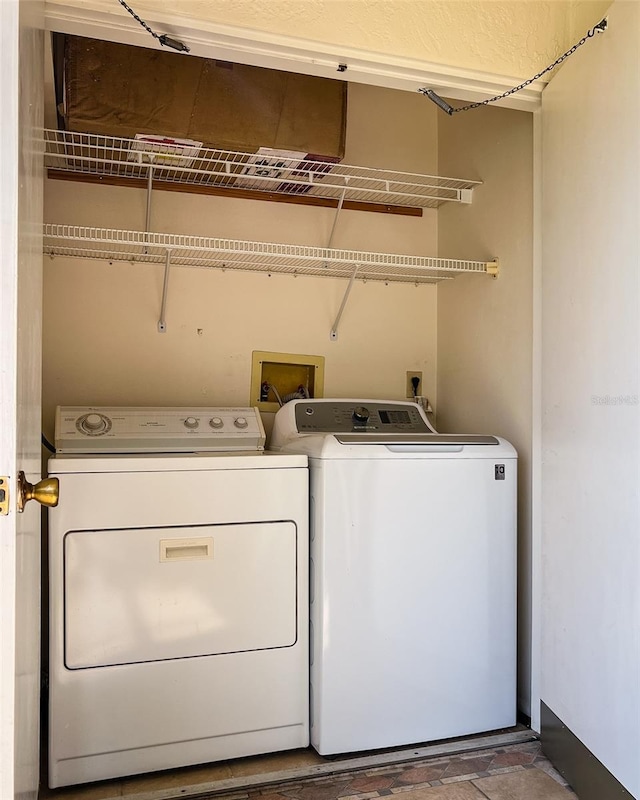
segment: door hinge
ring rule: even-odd
[[[9,480],[7,476],[0,476],[0,515],[9,515]]]

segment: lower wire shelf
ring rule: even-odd
[[[497,275],[499,262],[469,261],[397,254],[380,253],[228,239],[53,224],[45,224],[44,229],[44,253],[52,257],[66,257],[136,263],[166,264],[168,258],[171,266],[213,269],[226,269],[311,276],[412,283],[433,283],[467,273]]]

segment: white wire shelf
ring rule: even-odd
[[[171,266],[188,267],[341,278],[351,278],[356,275],[357,279],[421,284],[450,279],[461,273],[497,274],[497,262],[470,261],[281,244],[180,235],[51,224],[44,225],[44,251],[46,255],[120,262],[166,264],[168,252]]]
[[[202,147],[190,147],[148,143],[140,140],[46,129],[44,133],[45,151],[45,165],[51,170],[104,177],[147,180],[152,169],[154,182],[182,184],[187,186],[304,196],[350,202],[426,208],[436,208],[445,202],[471,203],[473,188],[482,183],[477,181],[376,169],[275,155],[243,153]]]

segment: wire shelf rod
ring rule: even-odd
[[[269,275],[276,274],[297,277],[312,277],[349,279],[352,271],[345,268],[327,269],[320,267],[288,267],[281,264],[266,264],[259,262],[212,262],[207,259],[172,259],[170,267],[210,270],[249,272]],[[162,257],[142,257],[137,254],[114,253],[107,256],[91,251],[83,251],[79,249],[46,248],[45,253],[53,260],[57,258],[69,258],[132,265],[163,265],[164,261]],[[455,279],[450,275],[431,275],[427,274],[417,275],[413,274],[409,275],[367,272],[357,274],[356,280],[363,282],[402,283],[416,285],[427,285]]]

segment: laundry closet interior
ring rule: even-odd
[[[422,373],[421,395],[427,397],[438,432],[492,434],[511,441],[518,454],[518,707],[523,716],[530,717],[530,602],[533,297],[533,116],[531,112],[491,106],[449,117],[420,94],[348,81],[346,70],[345,149],[339,163],[381,172],[462,179],[467,189],[423,203],[401,202],[421,210],[411,214],[333,208],[200,193],[151,188],[151,204],[144,181],[136,187],[48,176],[44,183],[45,251],[43,309],[43,431],[52,440],[56,406],[241,407],[257,405],[251,393],[252,354],[256,351],[324,357],[324,397],[406,399],[407,371]],[[172,247],[168,286],[164,286],[166,262],[111,258],[119,231],[145,231],[147,224],[151,243],[162,253],[162,235],[181,236],[198,247],[202,238],[309,248],[351,251],[354,264],[362,260],[345,301],[349,269],[336,278],[321,252],[311,275],[307,265],[280,267],[239,268],[205,244],[198,253],[198,265],[183,265]],[[439,261],[431,282],[399,276],[396,266],[409,256],[475,263],[473,275]],[[368,254],[392,254],[387,272],[367,265]],[[49,91],[45,125],[50,130],[58,128],[53,96]],[[274,413],[261,413],[268,436]],[[49,153],[55,153],[56,136],[51,133]],[[158,330],[162,307],[166,329]],[[91,158],[103,159],[98,146]],[[49,160],[51,170],[63,161]],[[64,158],[73,166],[72,150]]]

